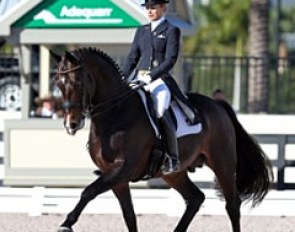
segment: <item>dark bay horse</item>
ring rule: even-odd
[[[99,194],[111,189],[119,201],[127,227],[129,232],[137,232],[138,229],[129,186],[129,182],[140,180],[148,169],[154,146],[156,141],[156,137],[145,111],[144,107],[135,89],[131,89],[122,79],[121,73],[117,65],[108,55],[97,49],[91,48],[82,48],[70,52],[66,51],[63,56],[51,53],[53,57],[58,63],[56,82],[62,92],[64,109],[64,127],[69,134],[74,135],[76,131],[82,128],[87,114],[91,119],[91,123],[89,139],[89,149],[92,160],[100,168],[101,172],[98,178],[84,189],[76,206],[67,216],[58,231],[63,232],[70,232],[86,205]],[[179,172],[167,175],[162,175],[160,168],[152,177],[160,177],[172,188],[179,192],[185,201],[186,205],[185,211],[174,231],[179,232],[187,231],[189,225],[205,199],[205,194],[188,178],[188,171],[205,164],[215,173],[218,186],[225,199],[227,212],[234,232],[240,232],[240,206],[242,201],[251,199],[254,206],[260,203],[267,193],[273,180],[271,164],[255,140],[246,132],[238,121],[231,107],[225,102],[219,103],[204,96],[190,93],[189,98],[193,105],[199,109],[203,125],[202,133],[181,137],[179,141],[180,159],[181,163]]]

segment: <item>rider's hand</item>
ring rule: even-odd
[[[150,73],[146,73],[144,76],[144,80],[146,83],[147,84],[151,83],[152,79],[150,75]]]
[[[147,83],[141,80],[133,80],[129,83],[129,87],[134,88],[138,86],[142,85],[142,86],[147,84]]]
[[[147,72],[143,75],[138,75],[137,79],[135,79],[143,83],[147,84],[151,83],[152,79],[149,72]]]

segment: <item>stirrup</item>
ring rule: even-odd
[[[162,172],[164,175],[168,175],[172,173],[178,172],[179,170],[179,161],[178,159],[173,157],[173,158],[167,155],[166,155],[162,166],[161,168]]]

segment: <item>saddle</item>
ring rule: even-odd
[[[178,104],[178,106],[182,112],[187,118],[187,123],[191,125],[197,124],[201,122],[198,111],[191,103],[188,99],[179,88],[175,80],[171,75],[167,74],[162,78],[168,87],[172,95],[173,100]]]
[[[154,130],[156,137],[156,141],[152,150],[148,167],[147,168],[141,178],[132,181],[147,180],[155,176],[160,169],[164,161],[166,155],[167,147],[164,139],[161,139],[161,131],[162,131],[159,127],[160,125],[156,116],[155,107],[154,107],[152,98],[149,92],[147,92],[143,89],[139,89],[138,92],[141,98],[144,105],[151,124]],[[198,134],[202,129],[201,123],[193,124],[190,122],[183,109],[180,108],[181,104],[183,107],[183,103],[180,103],[174,98],[172,100],[171,106],[168,110],[174,123],[176,130],[176,134],[178,138],[179,138],[185,135],[192,134]]]

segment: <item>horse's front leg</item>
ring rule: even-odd
[[[119,201],[123,213],[125,224],[127,225],[128,229],[129,232],[138,232],[136,218],[132,201],[129,185],[127,182],[126,184],[122,184],[119,186],[113,189],[113,191]]]
[[[110,173],[104,174],[99,178],[85,188],[80,197],[79,201],[73,210],[67,215],[66,219],[61,225],[58,230],[58,232],[73,232],[72,226],[76,223],[83,210],[89,202],[95,198],[98,195],[111,189],[117,184],[122,181],[122,175],[120,175],[121,168],[114,170]]]

